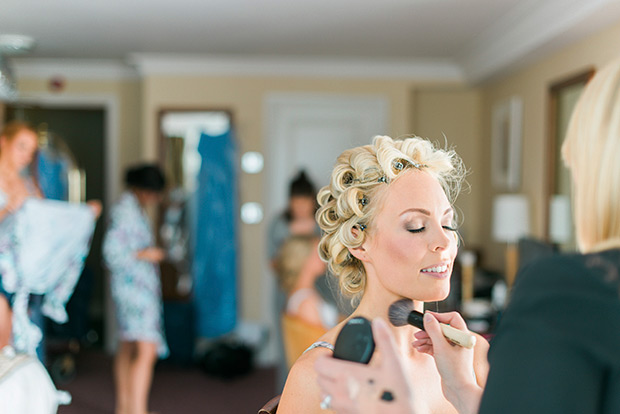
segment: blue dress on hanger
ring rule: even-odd
[[[196,192],[196,231],[193,270],[195,286],[194,298],[196,308],[197,336],[207,338],[213,338],[230,333],[235,329],[237,321],[237,237],[236,224],[238,211],[237,206],[236,163],[235,148],[232,133],[228,132],[217,136],[202,133],[198,149],[202,159],[199,177],[199,187]]]

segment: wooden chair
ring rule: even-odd
[[[325,334],[327,330],[323,327],[309,323],[296,316],[285,314],[281,317],[282,329],[282,334],[288,368],[290,368],[297,359],[311,345],[320,337]]]
[[[258,412],[258,414],[276,414],[279,403],[279,401],[281,396],[277,395],[266,403]]]

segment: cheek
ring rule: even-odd
[[[424,247],[422,243],[418,242],[414,239],[406,235],[403,237],[387,237],[377,240],[377,245],[380,246],[381,256],[387,266],[392,266],[405,263],[408,267],[414,262],[420,260],[420,252],[423,252]]]
[[[21,148],[17,148],[14,152],[15,155],[21,160],[28,160],[32,158],[32,152],[27,149]]]

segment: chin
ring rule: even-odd
[[[425,302],[437,302],[445,300],[449,295],[450,293],[450,285],[446,286],[446,287],[436,291],[428,295],[428,298],[423,301]]]
[[[407,295],[406,297],[415,301],[426,302],[439,302],[445,300],[448,296],[450,292],[449,286],[447,289],[442,289],[441,291],[425,292],[425,294],[419,294]]]

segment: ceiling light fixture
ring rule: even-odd
[[[29,51],[34,47],[35,43],[34,39],[28,36],[13,34],[0,34],[0,101],[11,101],[17,98],[17,89],[15,79],[6,55],[15,55],[25,53]]]
[[[17,54],[25,53],[31,50],[35,46],[35,42],[33,38],[29,36],[14,34],[0,34],[0,54],[10,55]]]
[[[0,53],[0,101],[12,101],[17,97],[17,93],[16,82],[12,74],[12,71],[10,67],[6,58]]]

